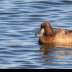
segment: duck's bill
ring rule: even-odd
[[[36,34],[34,35],[37,36],[38,36],[44,33],[44,28],[43,28]]]

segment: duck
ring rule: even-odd
[[[39,39],[39,43],[45,44],[46,43],[68,43],[66,42],[71,43],[72,41],[72,30],[58,29],[53,29],[50,23],[45,22],[41,24],[41,28],[39,32],[36,34],[34,35],[37,36],[43,34]]]

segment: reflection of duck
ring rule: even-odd
[[[41,47],[41,48],[40,48],[43,52],[40,53],[44,55],[47,55],[47,58],[49,54],[49,57],[51,56],[52,57],[52,59],[50,58],[52,60],[54,58],[55,59],[56,58],[57,59],[57,58],[65,59],[66,57],[72,57],[71,53],[72,54],[72,50],[71,49],[70,50],[68,49],[67,51],[66,48],[72,48],[72,44],[71,43],[61,43],[61,44],[58,44],[58,43],[43,44]],[[58,55],[54,54],[54,56],[52,55],[53,53],[59,53]],[[55,50],[54,51],[50,49],[54,48],[58,50]],[[65,49],[61,49],[61,50],[58,47],[60,47]],[[49,58],[48,58],[48,60],[44,60],[44,61],[49,61]],[[41,58],[44,58],[44,57],[41,57]],[[62,53],[60,54],[60,53]],[[53,57],[52,56],[53,56]]]
[[[44,44],[43,47],[42,45],[40,49],[44,51],[40,54],[47,55],[50,53],[52,53],[52,51],[46,49],[50,49],[54,47],[54,45],[52,44]]]
[[[56,42],[54,43],[58,42],[56,43],[66,42],[64,43],[69,42],[69,43],[72,42],[72,31],[70,31],[62,29],[52,29],[52,25],[51,27],[50,23],[44,22],[46,23],[42,23],[41,28],[41,29],[36,35],[44,34],[44,35],[40,37],[39,42],[42,43],[53,43]]]

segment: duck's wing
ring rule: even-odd
[[[72,36],[72,30],[68,30],[60,29],[53,29],[55,35],[56,34],[71,34]]]
[[[68,30],[62,29],[53,29],[55,35],[67,35],[71,34],[72,36],[72,30]]]

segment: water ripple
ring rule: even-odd
[[[40,27],[41,23],[46,22],[50,22],[53,28],[58,28],[70,30],[72,29],[72,1],[68,0],[56,0],[52,1],[48,0],[9,0],[0,0],[0,69],[51,69],[49,68],[54,69],[52,68],[57,69],[55,68],[59,69],[63,68],[67,69],[68,68],[72,68],[71,66],[72,64],[72,44],[54,44],[42,45],[38,44],[38,40],[40,36],[36,37],[35,38],[35,33],[37,33],[40,29]]]

